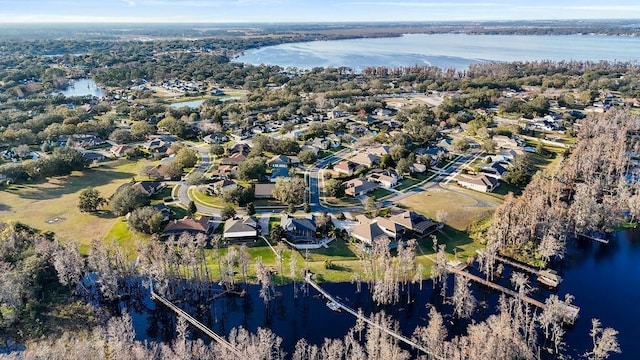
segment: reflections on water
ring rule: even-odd
[[[634,37],[588,35],[546,35],[542,36],[508,35],[427,34],[410,34],[400,37],[321,41],[284,44],[249,50],[234,60],[252,64],[265,64],[308,69],[315,67],[337,67],[346,66],[358,71],[370,66],[397,67],[419,65],[430,65],[446,68],[465,69],[471,64],[490,61],[577,60],[586,61],[638,61],[637,55],[640,51],[640,38]]]
[[[97,85],[93,79],[87,78],[77,79],[71,80],[68,87],[62,91],[54,92],[53,95],[61,94],[67,97],[74,97],[93,96],[99,98],[103,98],[106,94],[105,90],[101,88]]]
[[[582,239],[574,244],[565,267],[553,265],[564,279],[556,291],[539,285],[530,296],[542,301],[555,292],[562,298],[568,293],[575,296],[575,304],[581,308],[580,316],[575,325],[567,329],[565,339],[570,355],[577,357],[592,347],[589,335],[592,317],[601,319],[604,327],[612,327],[620,332],[618,337],[623,353],[611,355],[611,359],[621,359],[640,353],[640,344],[635,340],[640,330],[640,307],[636,306],[640,298],[640,272],[636,269],[640,261],[640,231],[632,230],[616,234],[608,245]],[[173,284],[168,298],[218,334],[227,335],[232,328],[240,326],[254,332],[260,327],[267,327],[283,339],[283,349],[291,354],[297,341],[303,337],[313,344],[321,344],[325,338],[342,338],[355,323],[355,318],[346,312],[336,312],[327,307],[326,299],[311,288],[305,288],[301,283],[276,287],[276,296],[267,306],[259,296],[260,286],[250,285],[245,297],[219,295],[222,291],[217,284],[209,284],[203,289],[195,284],[183,282]],[[470,321],[482,321],[496,311],[499,296],[496,291],[474,284],[472,290],[480,305],[473,318],[468,320],[453,318],[451,305],[443,302],[439,288],[433,290],[431,281],[424,281],[422,290],[418,284],[409,284],[398,304],[391,306],[376,306],[370,296],[367,284],[361,284],[361,292],[357,292],[358,285],[349,283],[323,283],[321,287],[342,303],[354,309],[362,309],[365,315],[383,310],[400,322],[400,334],[410,337],[416,327],[427,325],[427,304],[434,305],[444,316],[451,335],[464,333]],[[143,288],[139,279],[131,279],[126,292],[132,296],[119,304],[131,311],[138,338],[152,340],[168,340],[174,337],[175,316],[169,309],[150,299],[148,290]],[[506,287],[512,287],[509,281],[512,269],[507,265],[500,278],[494,281]],[[535,276],[530,275],[531,284],[536,284]],[[448,289],[454,289],[450,275]],[[467,269],[477,274],[477,269]]]

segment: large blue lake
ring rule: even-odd
[[[623,353],[611,355],[610,359],[637,359],[640,354],[640,343],[637,338],[640,333],[640,285],[640,230],[630,230],[616,234],[609,244],[602,244],[582,239],[571,245],[567,261],[563,262],[564,269],[555,265],[565,280],[556,291],[536,286],[531,296],[542,301],[555,291],[562,299],[567,293],[575,296],[574,303],[581,308],[580,316],[575,325],[568,328],[565,338],[568,354],[577,359],[592,347],[589,332],[592,318],[600,319],[604,327],[612,327],[619,331],[618,337]],[[279,295],[272,301],[268,315],[265,305],[258,295],[259,286],[249,286],[248,296],[244,298],[224,297],[211,301],[209,296],[195,296],[193,302],[184,299],[179,301],[179,306],[193,315],[219,334],[227,334],[231,328],[242,326],[254,332],[260,327],[267,327],[283,338],[283,349],[291,355],[298,339],[305,338],[312,344],[321,344],[325,338],[342,338],[355,323],[355,319],[346,312],[332,312],[314,289],[310,289],[307,296],[300,294],[294,299],[292,285],[275,288]],[[416,285],[412,286],[410,302],[405,296],[396,306],[376,307],[367,290],[366,284],[362,284],[362,292],[358,293],[355,285],[350,283],[322,284],[323,288],[354,308],[362,308],[365,313],[383,310],[400,322],[400,332],[409,337],[416,327],[426,325],[427,303],[437,307],[445,316],[451,334],[463,333],[470,321],[456,319],[451,316],[451,306],[443,303],[438,290],[433,291],[431,281],[425,281],[422,291]],[[133,316],[138,338],[150,340],[170,340],[175,334],[174,324],[176,318],[163,306],[155,303],[143,295],[142,302],[127,304]],[[482,320],[496,311],[499,294],[493,290],[473,285],[473,292],[481,305],[473,318],[477,321]],[[509,287],[510,269],[507,267],[498,282]],[[192,335],[206,339],[204,335],[194,331]],[[535,279],[532,275],[531,282],[535,286]],[[453,286],[449,278],[449,290]],[[478,272],[472,267],[469,271]]]
[[[252,64],[265,64],[308,69],[315,67],[335,67],[346,66],[358,71],[369,66],[379,66],[396,67],[418,65],[430,65],[446,68],[466,69],[470,64],[491,61],[531,61],[535,60],[634,61],[640,60],[640,37],[588,35],[532,36],[507,35],[423,34],[408,34],[401,37],[321,41],[284,44],[249,50],[234,60]]]

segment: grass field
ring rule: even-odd
[[[454,229],[460,231],[465,231],[468,227],[473,222],[490,216],[502,199],[485,194],[463,189],[451,184],[450,189],[436,188],[414,195],[399,202],[400,206],[413,210],[426,216],[435,219],[437,211],[442,209],[447,211],[448,215],[445,223]]]
[[[39,230],[55,232],[60,239],[74,239],[78,241],[82,248],[86,248],[94,239],[103,239],[106,235],[119,220],[108,212],[93,214],[82,213],[77,209],[79,192],[89,187],[94,187],[106,198],[110,197],[119,186],[132,180],[143,166],[150,164],[147,160],[134,161],[124,160],[117,160],[103,163],[81,172],[75,172],[68,176],[53,178],[41,183],[8,186],[0,192],[0,221],[18,221]]]

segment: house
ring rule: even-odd
[[[152,207],[159,211],[163,216],[163,221],[169,221],[171,215],[175,213],[174,212],[170,207],[164,204],[155,204],[157,205],[152,205]]]
[[[425,236],[437,231],[440,226],[439,224],[424,216],[416,213],[412,211],[406,211],[396,215],[391,216],[389,220],[404,227],[405,228],[421,236]]]
[[[226,241],[233,242],[238,242],[255,241],[258,235],[259,223],[255,217],[251,216],[246,218],[231,218],[225,221],[223,233],[223,237]]]
[[[85,151],[82,155],[86,162],[90,163],[93,162],[98,162],[103,160],[107,157],[106,156],[100,153],[92,151]]]
[[[381,145],[383,146],[374,147],[367,150],[367,153],[371,154],[376,155],[379,157],[390,154],[390,147],[386,145]]]
[[[280,225],[284,230],[288,241],[294,244],[308,244],[317,243],[316,234],[316,226],[312,218],[297,218],[287,214],[282,214]]]
[[[272,168],[287,168],[289,165],[289,158],[285,155],[276,155],[271,158],[271,159],[267,161],[267,165]]]
[[[268,199],[273,198],[273,197],[272,193],[275,188],[275,184],[255,184],[254,189],[254,198],[257,199]]]
[[[376,222],[364,222],[359,225],[355,226],[349,230],[349,235],[354,238],[368,245],[372,246],[375,241],[391,241],[391,237],[387,234],[380,228]]]
[[[365,180],[359,179],[353,179],[344,183],[345,190],[345,194],[355,197],[361,196],[366,194],[378,188],[379,186],[378,184],[370,182]]]
[[[490,156],[491,161],[494,162],[503,162],[509,163],[513,161],[516,156],[523,155],[525,151],[524,150],[524,149],[519,148],[517,149],[501,149],[496,155]]]
[[[207,191],[211,194],[219,195],[226,191],[230,191],[235,189],[239,186],[238,185],[235,181],[227,179],[223,179],[215,182],[207,186]]]
[[[427,171],[427,167],[425,164],[413,163],[411,166],[411,172],[415,173],[419,173],[421,174],[426,172]]]
[[[203,137],[203,141],[208,144],[220,144],[224,143],[228,141],[228,139],[225,135],[218,133],[212,133],[214,134],[205,135],[207,136]]]
[[[348,176],[350,176],[354,174],[358,169],[362,167],[362,166],[356,163],[346,160],[345,160],[333,166],[333,171],[344,174]]]
[[[319,149],[323,150],[327,150],[330,148],[331,144],[331,142],[325,138],[315,138],[312,143],[311,145],[316,147]]]
[[[237,165],[247,159],[247,155],[243,153],[239,152],[235,153],[234,153],[227,157],[222,159],[220,164],[223,165]]]
[[[441,139],[436,145],[436,146],[440,151],[447,152],[452,152],[453,148],[452,141],[449,139]]]
[[[289,170],[286,168],[274,168],[271,173],[269,180],[270,182],[275,183],[277,179],[278,178],[280,177],[285,178],[290,178],[289,174]]]
[[[345,116],[345,112],[340,110],[333,110],[328,112],[327,113],[327,118],[330,119],[334,119],[339,118]]]
[[[386,218],[378,217],[370,220],[364,216],[359,216],[358,218],[359,224],[350,229],[349,235],[358,240],[370,246],[371,246],[378,241],[388,241],[390,246],[393,247],[397,246],[397,241],[403,237],[406,228]]]
[[[379,163],[380,159],[381,158],[377,155],[366,152],[362,152],[349,159],[351,162],[359,164],[366,167],[371,167]]]
[[[373,112],[378,116],[388,116],[392,115],[393,112],[390,109],[378,108]]]
[[[497,179],[502,179],[503,177],[508,171],[505,165],[499,162],[493,162],[490,167],[486,167],[480,170],[481,173],[491,177],[493,177]]]
[[[317,157],[320,150],[318,147],[311,145],[304,145],[301,147],[301,151],[311,151]]]
[[[133,186],[138,190],[148,196],[152,196],[160,192],[164,189],[165,185],[164,184],[160,182],[150,181],[139,181],[141,182],[136,182]]]
[[[248,144],[242,143],[238,143],[229,148],[229,153],[232,154],[237,153],[241,153],[245,155],[248,155],[251,150],[251,148]]]
[[[237,175],[237,166],[233,165],[219,165],[218,168],[212,171],[212,178],[229,178]]]
[[[497,148],[506,149],[515,149],[519,147],[519,146],[516,140],[504,135],[494,135],[492,139],[495,143]]]
[[[124,157],[126,156],[126,152],[132,148],[131,146],[127,145],[115,145],[111,147],[110,152],[113,156],[120,158]]]
[[[212,232],[214,228],[212,225],[211,218],[207,216],[202,216],[197,219],[185,217],[184,219],[170,221],[165,228],[162,234],[163,237],[175,236],[179,236],[184,233],[195,235],[201,234],[208,235]]]
[[[499,184],[498,179],[482,174],[483,175],[474,176],[458,175],[456,178],[457,184],[461,186],[467,188],[477,191],[484,192],[492,192]]]
[[[371,173],[367,176],[367,180],[377,183],[388,189],[393,187],[397,185],[399,180],[403,178],[394,171],[385,170],[383,171],[376,171]]]

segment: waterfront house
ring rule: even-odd
[[[422,237],[430,234],[438,230],[440,225],[432,220],[420,214],[418,214],[412,211],[406,211],[396,215],[391,216],[389,220],[395,223],[400,225]]]
[[[284,231],[288,241],[294,244],[310,244],[317,243],[316,232],[316,227],[312,217],[310,218],[297,218],[287,214],[282,214],[280,225]]]
[[[197,219],[185,217],[184,219],[170,221],[165,228],[162,234],[163,237],[175,236],[179,236],[184,233],[187,233],[191,235],[197,235],[199,234],[210,235],[214,228],[210,217],[206,216],[202,216]]]
[[[256,218],[252,216],[245,218],[231,218],[225,221],[223,233],[223,238],[229,242],[239,242],[256,241],[258,234],[259,224]]]

